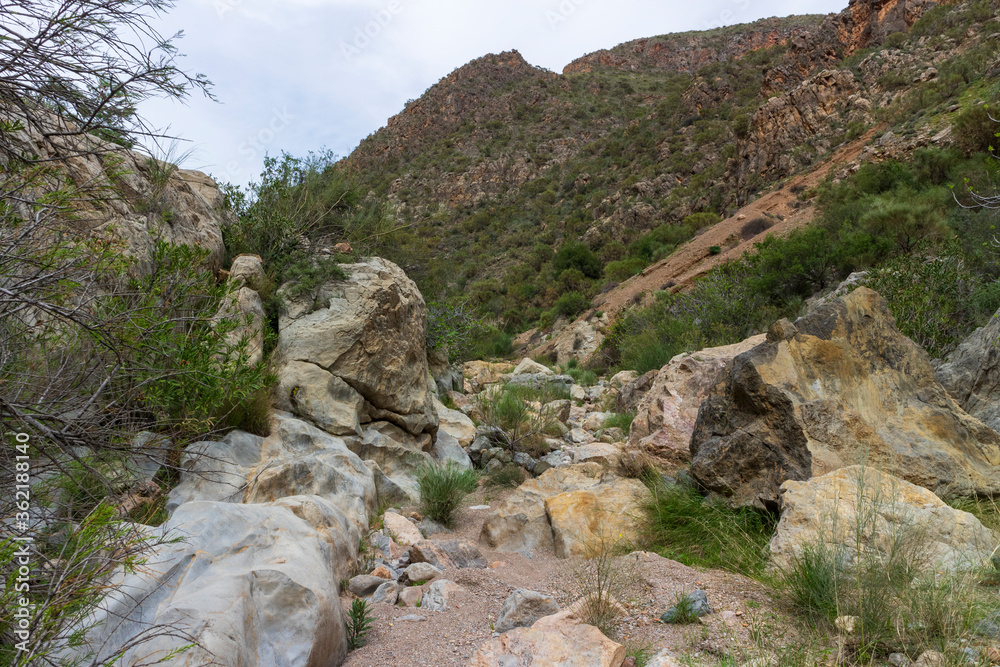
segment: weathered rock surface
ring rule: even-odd
[[[407,567],[399,578],[399,583],[404,584],[416,582],[425,582],[434,580],[442,576],[442,570],[428,563],[412,563]]]
[[[439,430],[444,431],[456,439],[463,448],[467,448],[476,438],[476,425],[469,417],[460,411],[447,408],[440,401],[434,398],[434,406],[439,418]]]
[[[342,380],[362,396],[368,405],[371,419],[389,421],[414,434],[436,431],[438,422],[433,406],[425,344],[426,328],[426,306],[415,284],[395,264],[379,258],[372,258],[363,263],[340,266],[349,276],[344,280],[330,281],[319,288],[318,294],[288,299],[288,305],[280,320],[277,356],[282,365],[294,362],[313,364]],[[280,400],[292,400],[289,395]]]
[[[224,297],[214,318],[215,322],[230,321],[234,323],[233,329],[225,332],[224,339],[227,345],[235,349],[244,344],[250,365],[257,365],[263,358],[265,319],[263,303],[258,293],[249,287],[238,287]]]
[[[466,451],[454,437],[443,429],[439,429],[438,433],[436,434],[433,446],[431,450],[431,454],[436,461],[442,464],[449,465],[454,465],[459,468],[468,470],[473,468],[473,463],[469,455]]]
[[[643,485],[635,480],[622,479],[605,472],[602,466],[596,463],[585,463],[551,469],[521,485],[483,524],[480,540],[492,548],[502,551],[517,551],[526,552],[542,549],[552,550],[560,557],[581,554],[588,544],[600,539],[634,539],[640,503],[647,491]]]
[[[376,495],[373,475],[361,460],[348,449],[344,441],[283,413],[276,413],[273,418],[272,434],[267,439],[235,431],[218,442],[199,442],[188,447],[181,463],[181,481],[168,497],[167,508],[170,512],[184,503],[207,500],[235,503],[265,503],[291,496],[316,495],[337,505],[358,529],[367,528],[368,518],[376,508]]]
[[[465,590],[460,586],[449,580],[442,579],[433,582],[426,591],[421,600],[421,608],[429,611],[442,612],[447,610],[455,595]]]
[[[455,540],[421,540],[415,543],[410,552],[410,560],[414,563],[427,563],[441,569],[466,568],[486,568],[489,564],[476,545],[464,539]]]
[[[335,435],[361,435],[360,417],[364,412],[365,399],[345,382],[317,365],[305,362],[291,361],[282,366],[279,371],[279,385],[277,391],[276,407],[290,412],[310,421],[324,430]]]
[[[770,546],[773,563],[779,567],[789,567],[805,546],[822,544],[841,549],[850,563],[856,556],[856,542],[859,524],[863,549],[888,553],[892,545],[902,543],[913,565],[925,571],[935,571],[977,568],[986,565],[1000,542],[1000,536],[984,526],[971,514],[951,508],[928,490],[872,468],[851,465],[805,482],[787,481],[782,485],[782,516]]]
[[[350,450],[363,459],[376,462],[383,473],[390,481],[405,492],[408,497],[415,501],[419,499],[419,486],[414,473],[423,463],[433,463],[431,435],[425,433],[418,436],[412,435],[390,422],[380,421],[363,426],[361,439],[348,437],[345,441]]]
[[[620,667],[625,658],[625,648],[609,639],[593,626],[582,624],[578,618],[569,612],[561,612],[538,619],[530,628],[516,628],[484,643],[469,663],[470,667]]]
[[[552,596],[525,589],[516,589],[506,600],[498,616],[495,627],[495,632],[504,633],[518,627],[529,627],[540,618],[557,613],[560,609],[558,604]]]
[[[524,358],[514,369],[510,375],[540,374],[545,375],[554,375],[554,371],[547,367],[529,358]]]
[[[637,407],[637,414],[630,427],[629,445],[640,449],[668,463],[686,463],[690,457],[690,441],[700,406],[723,369],[737,356],[765,341],[765,335],[759,335],[733,345],[707,349],[676,356],[657,373],[651,387],[641,398]]]
[[[806,480],[867,459],[868,463],[929,489],[942,497],[1000,493],[1000,435],[962,410],[935,379],[926,353],[898,331],[882,297],[863,287],[843,298],[830,302],[792,324],[783,320],[772,327],[766,342],[737,357],[720,376],[701,409],[691,441],[692,474],[704,488],[729,498],[733,504],[778,507],[780,485],[786,480]]]
[[[935,376],[938,380],[965,411],[977,418],[996,431],[1000,431],[1000,312],[997,312],[987,325],[978,329],[956,349],[936,371]]]
[[[383,516],[383,526],[400,546],[407,547],[414,545],[423,540],[423,537],[418,528],[410,521],[401,515],[393,512],[386,512]]]
[[[615,411],[619,413],[624,413],[637,411],[640,403],[645,394],[651,389],[660,370],[651,370],[641,376],[637,377],[621,387],[616,397]]]
[[[104,657],[153,625],[187,633],[199,645],[161,664],[174,666],[212,663],[232,667],[240,665],[300,665],[310,667],[338,667],[347,655],[346,626],[339,599],[339,582],[356,556],[356,544],[346,560],[334,551],[323,533],[285,507],[270,505],[243,505],[215,502],[189,502],[178,509],[164,527],[165,534],[183,536],[185,540],[161,546],[144,568],[134,574],[116,576],[120,586],[105,599],[94,620],[101,623],[87,638],[87,644]],[[167,633],[126,652],[122,659],[124,664],[158,660],[185,642]]]
[[[512,364],[503,362],[469,361],[464,364],[463,371],[465,382],[470,385],[471,394],[477,392],[487,385],[498,382],[503,375],[508,374],[515,368]]]

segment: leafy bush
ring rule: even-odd
[[[556,314],[572,318],[587,310],[590,306],[590,301],[584,294],[574,291],[562,295],[556,300],[553,310]]]
[[[586,244],[579,242],[568,241],[559,248],[553,260],[553,269],[558,274],[569,269],[577,269],[589,278],[595,279],[601,277],[602,269],[600,260]]]
[[[992,117],[988,107],[978,105],[964,111],[958,115],[952,124],[952,131],[957,146],[967,154],[986,152],[993,152],[995,146],[1000,146],[997,138],[1000,134],[1000,128],[997,121]]]
[[[606,279],[616,282],[622,282],[635,275],[639,274],[649,263],[641,257],[631,257],[626,259],[609,262],[604,268],[604,275]]]
[[[472,349],[485,326],[481,318],[476,317],[466,303],[462,302],[455,305],[433,301],[427,304],[427,347],[431,349],[440,349],[447,350],[450,359],[458,363],[471,359]]]
[[[421,497],[420,504],[421,510],[426,516],[447,526],[451,526],[454,518],[454,514],[467,494],[475,490],[479,477],[475,471],[463,469],[453,462],[442,464],[424,464],[416,472]]]
[[[371,614],[372,609],[368,601],[363,599],[356,598],[352,601],[352,605],[348,612],[347,627],[347,633],[348,649],[353,650],[359,648],[365,644],[365,637],[374,623],[374,619]]]

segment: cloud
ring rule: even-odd
[[[259,173],[264,154],[285,151],[298,155],[324,147],[344,156],[414,98],[456,68],[487,53],[518,49],[529,63],[557,71],[584,54],[642,37],[747,22],[768,16],[839,11],[845,0],[770,1],[750,0],[706,0],[700,3],[626,0],[346,0],[186,0],[160,21],[164,35],[183,29],[186,35],[179,43],[183,68],[207,74],[214,82],[219,103],[193,98],[186,103],[152,100],[141,109],[152,122],[191,142],[196,153],[187,166],[204,169],[221,179],[243,184]]]

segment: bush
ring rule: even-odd
[[[609,262],[604,268],[604,275],[606,279],[616,282],[622,282],[635,275],[641,273],[648,263],[643,257],[632,257],[622,260]]]
[[[462,469],[452,461],[444,465],[434,464],[426,464],[417,470],[416,475],[421,495],[420,506],[423,513],[430,518],[446,526],[451,526],[454,518],[454,514],[465,497],[476,488],[479,476],[475,471]]]
[[[595,626],[608,636],[614,636],[616,620],[623,609],[622,605],[640,579],[638,553],[629,553],[632,547],[618,539],[599,534],[585,545],[584,560],[572,571],[577,594],[583,602],[580,613],[585,623]]]
[[[562,295],[555,302],[553,309],[556,314],[572,318],[587,310],[590,306],[590,300],[583,294],[576,291],[572,291]]]
[[[976,106],[962,112],[955,120],[952,125],[952,130],[956,145],[967,154],[986,152],[992,152],[995,146],[1000,145],[997,138],[1000,127],[992,117],[988,108],[984,106]]]
[[[559,248],[553,260],[554,273],[559,274],[569,269],[579,269],[587,278],[595,279],[601,277],[602,267],[599,259],[585,243],[568,241]]]
[[[510,488],[517,488],[526,480],[526,473],[521,467],[514,464],[508,464],[491,472],[486,475],[486,483],[491,486]]]
[[[626,433],[628,434],[631,424],[637,415],[636,411],[631,412],[623,413],[611,413],[605,420],[603,426],[605,428],[620,428]]]

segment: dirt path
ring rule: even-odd
[[[717,571],[701,571],[652,554],[643,554],[635,577],[636,586],[625,601],[628,612],[617,627],[615,640],[628,646],[646,646],[654,650],[666,649],[676,656],[697,656],[702,665],[719,665],[723,656],[756,657],[752,636],[763,633],[772,638],[789,623],[774,611],[775,605],[761,584],[740,576]],[[380,667],[465,666],[481,644],[493,636],[492,627],[507,596],[517,588],[525,588],[553,595],[563,608],[580,597],[581,588],[573,574],[575,561],[559,560],[550,553],[519,554],[494,552],[480,546],[491,568],[446,571],[445,576],[463,587],[450,608],[442,612],[396,607],[381,603],[375,605],[376,622],[365,646],[350,654],[345,667]],[[703,588],[715,613],[705,618],[702,625],[681,626],[660,624],[657,619],[682,594]],[[476,543],[483,522],[491,510],[462,510],[455,532],[430,539],[466,538]],[[482,488],[467,500],[466,506],[488,504],[495,508],[509,492]],[[346,611],[350,604],[349,594],[341,599]]]
[[[872,138],[881,132],[880,128],[874,128],[863,136],[845,145],[811,171],[794,177],[782,187],[759,198],[682,246],[669,257],[646,268],[643,272],[595,299],[594,308],[614,316],[625,307],[648,294],[664,289],[680,290],[713,268],[729,260],[737,259],[768,235],[784,235],[811,222],[815,215],[815,205],[811,202],[798,202],[797,193],[815,187],[833,170],[854,161]],[[748,240],[742,240],[741,229],[746,223],[757,218],[770,216],[775,225],[764,233]],[[721,254],[711,255],[713,245],[724,249]],[[730,246],[738,238],[738,244]]]

